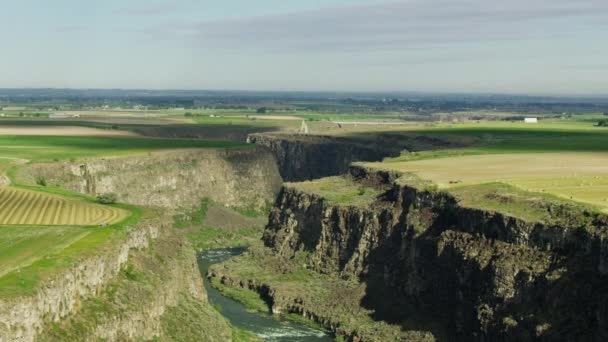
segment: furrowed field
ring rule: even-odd
[[[116,223],[126,218],[129,214],[126,210],[63,198],[59,196],[38,192],[8,187],[0,187],[0,225],[107,225]]]
[[[66,129],[61,126],[25,123],[22,127],[6,127],[0,134],[0,168],[4,173],[3,177],[12,181],[11,186],[0,186],[0,298],[29,295],[43,282],[83,257],[94,255],[102,247],[125,238],[128,231],[146,213],[154,209],[142,209],[124,204],[104,205],[95,203],[95,199],[49,186],[16,183],[12,173],[24,163],[49,162],[103,156],[107,157],[146,153],[163,150],[190,148],[241,148],[247,145],[239,142],[181,139],[150,138],[121,134],[110,134],[95,127],[89,127],[85,135],[60,135],[71,134],[77,127]],[[22,135],[36,129],[36,135]]]

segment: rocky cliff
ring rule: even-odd
[[[264,244],[280,257],[293,258],[304,252],[308,255],[308,265],[317,272],[365,283],[365,293],[360,304],[374,312],[374,319],[432,332],[436,338],[458,341],[567,340],[607,340],[608,334],[607,218],[602,215],[582,212],[551,223],[530,221],[497,212],[461,206],[451,194],[395,183],[395,175],[354,167],[350,175],[368,185],[381,186],[383,193],[369,208],[330,204],[322,197],[287,187],[281,189],[263,238]],[[315,311],[300,300],[298,306]],[[429,329],[429,321],[438,322]]]
[[[440,147],[457,146],[454,142],[423,136],[406,136],[401,134],[381,133],[372,135],[346,136],[332,136],[273,134],[264,133],[262,134],[251,134],[248,138],[249,142],[268,148],[276,158],[281,176],[286,181],[298,181],[316,179],[328,176],[337,175],[345,173],[353,162],[360,161],[379,161],[386,157],[398,156],[402,150],[418,151],[428,149],[436,149]]]
[[[33,183],[42,177],[48,184],[91,195],[112,192],[119,194],[120,201],[147,206],[144,219],[132,227],[127,235],[119,235],[105,242],[101,247],[74,260],[68,269],[61,270],[39,285],[33,294],[0,301],[0,341],[68,341],[77,340],[98,341],[150,340],[171,341],[228,341],[232,340],[231,326],[207,301],[195,257],[195,252],[184,237],[186,231],[173,228],[175,214],[199,205],[202,198],[206,197],[221,205],[252,210],[264,209],[273,201],[282,183],[273,157],[265,148],[251,147],[234,150],[194,149],[109,158],[97,158],[74,162],[22,165],[15,174],[18,182]]]
[[[57,185],[72,191],[93,195],[111,192],[118,193],[120,201],[139,205],[156,206],[171,208],[181,207],[188,208],[197,205],[201,198],[207,197],[218,203],[233,207],[245,207],[258,210],[266,208],[273,202],[282,182],[274,158],[266,149],[252,147],[232,150],[214,149],[199,149],[159,152],[136,156],[90,159],[77,162],[62,162],[43,164],[34,164],[20,168],[16,178],[22,182],[31,183],[40,178],[45,179],[47,184]]]
[[[157,237],[161,228],[168,223],[156,218],[150,220],[145,219],[129,232],[127,238],[122,241],[109,241],[101,251],[94,256],[75,262],[71,268],[62,272],[52,279],[46,281],[44,285],[39,287],[33,295],[28,297],[8,299],[0,301],[0,341],[32,341],[36,335],[43,327],[45,323],[59,321],[67,316],[79,307],[82,299],[94,295],[103,288],[106,283],[116,275],[127,261],[132,251],[145,248],[149,245],[151,240]]]
[[[230,327],[226,320],[208,303],[193,251],[178,231],[169,226],[164,226],[158,232],[157,237],[148,244],[147,248],[132,251],[120,271],[92,296],[81,299],[77,308],[64,318],[45,325],[36,338],[37,341],[73,341],[77,340],[98,341],[121,341],[144,340],[167,341],[230,341],[232,337]]]

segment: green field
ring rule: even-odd
[[[160,150],[190,148],[237,148],[246,146],[245,143],[188,139],[171,139],[124,137],[50,136],[20,136],[0,135],[0,163],[2,159],[6,161],[21,159],[33,161],[42,161],[65,160],[73,158],[120,155],[142,153]]]
[[[2,237],[0,240],[0,277],[10,272],[30,265],[36,261],[59,252],[85,236],[91,232],[91,230],[83,227],[66,227],[58,226],[54,227],[26,226],[0,226],[0,233]]]
[[[286,187],[292,187],[304,192],[317,194],[325,199],[330,203],[335,204],[339,204],[363,207],[372,203],[381,192],[381,191],[373,188],[364,186],[354,181],[350,177],[337,176],[333,177],[328,177],[311,181],[307,181],[295,183],[286,183]]]

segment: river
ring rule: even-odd
[[[232,325],[252,332],[267,341],[278,342],[288,341],[313,342],[326,342],[333,341],[332,337],[324,332],[293,322],[277,319],[270,314],[258,313],[254,313],[247,311],[246,307],[240,303],[224,296],[217,290],[210,286],[209,281],[204,281],[207,292],[209,301],[213,305],[219,305],[221,314],[230,321]],[[198,257],[201,274],[205,276],[210,265],[222,262],[233,256],[239,255],[244,252],[245,248],[232,248],[230,249],[218,249],[210,250],[200,253]]]

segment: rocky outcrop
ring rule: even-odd
[[[167,221],[154,219],[150,220],[144,220],[130,230],[127,238],[122,241],[110,241],[95,255],[74,263],[72,267],[60,273],[37,288],[32,296],[0,300],[0,341],[33,341],[35,336],[43,327],[45,323],[58,321],[64,318],[78,308],[83,298],[92,296],[99,292],[109,280],[116,276],[122,267],[127,261],[131,252],[135,250],[146,248],[152,239],[156,238],[163,226],[169,225]]]
[[[158,206],[170,208],[182,207],[187,208],[197,205],[201,198],[207,197],[218,203],[233,207],[245,207],[258,210],[266,208],[273,202],[282,182],[272,155],[266,149],[253,147],[240,149],[199,149],[159,152],[136,156],[88,159],[81,162],[63,162],[44,164],[34,164],[20,168],[17,177],[21,182],[34,183],[37,178],[44,178],[48,184],[58,185],[72,191],[93,195],[111,192],[118,193],[120,201],[140,205]]]
[[[173,341],[231,341],[231,330],[228,324],[219,313],[207,302],[206,295],[193,251],[178,231],[169,226],[159,231],[158,237],[145,249],[137,250],[131,252],[127,263],[119,274],[105,284],[103,289],[97,292],[94,297],[83,298],[77,310],[58,322],[47,324],[37,337],[37,341],[77,340],[98,341],[121,341],[144,340]]]
[[[268,148],[274,155],[277,161],[280,173],[285,181],[299,181],[316,179],[345,173],[353,162],[360,161],[380,161],[384,158],[398,156],[402,150],[416,151],[428,149],[436,149],[440,147],[456,146],[454,142],[423,136],[406,136],[398,134],[383,133],[375,135],[351,136],[335,136],[297,135],[281,134],[251,134],[248,138],[249,142]]]
[[[579,213],[551,223],[533,222],[496,212],[461,206],[451,194],[392,183],[393,175],[354,168],[351,174],[365,183],[391,187],[368,208],[330,205],[323,198],[287,187],[282,189],[271,214],[263,239],[266,246],[282,257],[291,258],[300,250],[309,254],[309,266],[321,273],[336,274],[345,279],[354,279],[366,283],[366,293],[361,305],[374,311],[375,320],[426,327],[430,319],[438,322],[434,336],[449,336],[450,340],[466,341],[535,340],[604,340],[608,338],[608,278],[606,274],[606,217],[598,214]]]

